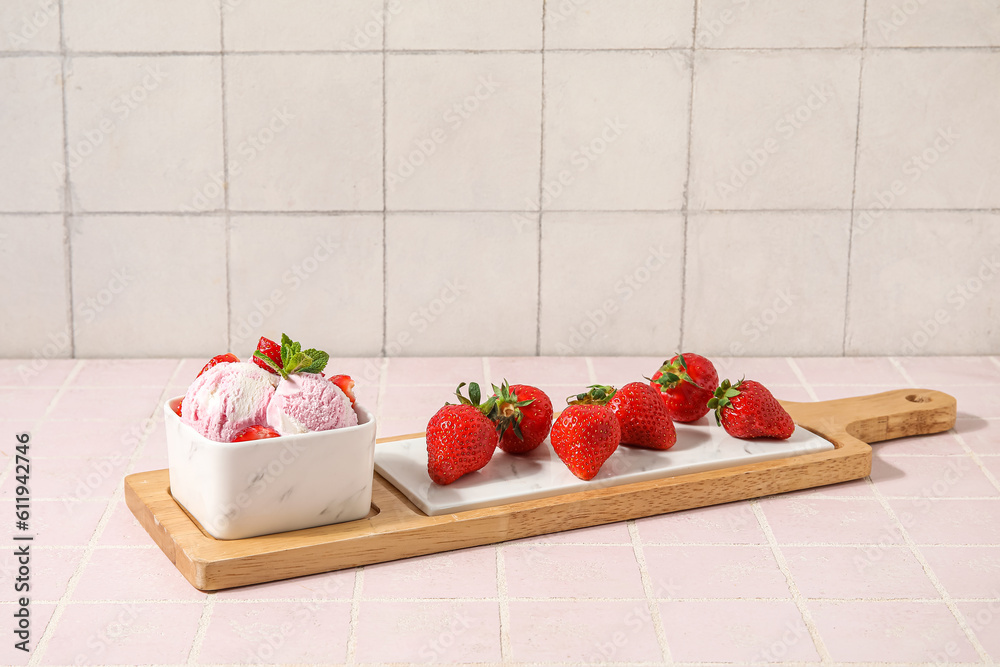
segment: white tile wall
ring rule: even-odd
[[[382,206],[381,101],[381,57],[374,54],[277,54],[269,55],[236,55],[226,58],[226,83],[227,153],[231,209],[246,211],[380,210]]]
[[[56,0],[5,0],[0,6],[0,51],[41,51],[58,52],[60,48],[60,3]]]
[[[1000,228],[1000,12],[994,1],[798,0],[301,0],[284,4],[261,0],[6,0],[0,9],[0,356],[209,355],[229,347],[244,355],[256,336],[286,331],[345,355],[615,354],[665,355],[680,347],[712,354],[1000,353],[991,254]],[[116,294],[115,272],[125,270],[128,284]]]
[[[865,66],[857,172],[857,207],[964,209],[1000,207],[1000,128],[1000,54],[992,50],[890,50],[873,53]]]
[[[81,56],[69,58],[66,90],[67,156],[73,211],[113,212],[180,211],[221,209],[223,202],[222,189],[212,180],[223,173],[221,72],[219,56]]]
[[[541,125],[541,55],[520,53],[394,54],[386,56],[386,204],[390,210],[521,210],[529,198],[537,199]]]
[[[333,356],[370,356],[379,354],[381,349],[383,302],[383,279],[381,255],[383,246],[381,214],[334,216],[234,216],[230,226],[230,303],[229,348],[241,356],[252,352],[262,334],[279,341],[281,333],[286,332],[310,347],[326,350]]]
[[[692,129],[692,151],[690,176],[691,208],[714,210],[793,209],[850,209],[857,113],[859,53],[818,50],[781,51],[713,51],[697,53]]]
[[[114,52],[197,51],[219,51],[221,47],[219,26],[221,5],[203,0],[172,0],[166,3],[159,0],[63,0],[63,31],[66,48],[75,51]]]
[[[56,212],[62,209],[64,178],[62,172],[54,166],[62,162],[63,127],[62,122],[61,67],[59,58],[45,56],[41,57],[0,57],[0,118],[0,152],[4,157],[0,162],[0,211],[45,211]]]
[[[850,212],[735,212],[691,214],[688,231],[683,348],[698,348],[717,355],[823,355],[837,349],[843,339]]]
[[[72,349],[69,313],[69,281],[67,273],[65,230],[61,215],[0,215],[0,338],[8,356],[45,359],[70,357]],[[39,303],[45,304],[45,308],[38,308]]]
[[[550,212],[542,215],[542,277],[540,331],[541,355],[586,354],[643,354],[650,350],[673,350],[679,348],[683,259],[683,216],[679,213],[638,213]]]
[[[869,211],[855,213],[846,347],[848,353],[863,355],[984,354],[994,352],[1000,345],[1000,327],[996,326],[1000,303],[1000,215],[994,213]],[[906,298],[911,293],[920,294],[920,299]]]
[[[193,356],[213,356],[227,347],[226,248],[224,220],[218,217],[140,216],[76,216],[70,219],[75,353],[81,357],[121,356],[126,357],[158,356],[171,349],[190,349]]]

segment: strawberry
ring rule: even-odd
[[[569,404],[552,426],[550,440],[556,453],[572,473],[580,479],[589,480],[595,478],[604,462],[617,450],[621,437],[621,429],[615,413],[605,404],[613,397],[614,387],[590,386],[589,391],[567,399]]]
[[[539,446],[548,435],[552,425],[553,415],[553,406],[548,396],[538,388],[528,385],[509,385],[505,379],[500,387],[493,385],[495,405],[489,416],[496,426],[500,438],[498,446],[504,451],[513,454],[527,453]]]
[[[233,438],[232,442],[239,442],[278,437],[281,435],[275,430],[267,426],[259,425],[254,425],[244,429]]]
[[[182,408],[183,398],[179,400],[175,406],[171,406],[171,408],[179,418],[182,412]]]
[[[672,421],[689,422],[699,419],[709,411],[707,403],[718,385],[718,374],[713,364],[707,358],[691,353],[684,353],[675,356],[664,363],[651,379],[650,386],[660,393]]]
[[[261,337],[258,343],[257,351],[264,355],[280,368],[283,366],[281,354],[281,346],[275,342],[265,337]],[[272,373],[275,373],[274,368],[254,354],[253,360],[256,365]]]
[[[214,366],[221,363],[237,363],[240,361],[238,357],[230,353],[221,354],[214,357],[202,368],[197,377],[198,377]]]
[[[329,380],[338,386],[347,396],[353,406],[357,400],[354,392],[355,382],[349,375],[334,375],[329,378]]]
[[[723,381],[707,404],[709,408],[715,410],[716,419],[730,435],[739,438],[749,438],[766,437],[786,439],[792,435],[795,427],[791,417],[767,389],[759,382],[743,379],[732,386],[729,380]]]
[[[676,431],[668,413],[667,409],[658,392],[643,382],[634,382],[625,385],[614,394],[608,406],[615,413],[621,428],[621,443],[659,450],[667,450],[676,443]]]
[[[253,361],[262,368],[285,379],[290,375],[296,373],[310,373],[324,376],[323,372],[329,360],[329,354],[323,351],[315,349],[302,350],[301,344],[290,339],[284,332],[280,346],[266,338],[262,337],[259,342],[258,348],[253,354]]]
[[[479,470],[490,462],[498,442],[498,434],[494,425],[486,415],[493,409],[493,399],[488,400],[485,405],[480,405],[480,389],[477,383],[469,384],[469,399],[461,394],[463,383],[455,390],[461,404],[447,404],[437,411],[428,422],[425,437],[428,455],[428,474],[435,483],[443,485],[449,484],[466,474]]]

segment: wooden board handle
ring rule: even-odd
[[[833,433],[842,432],[869,444],[902,437],[935,433],[947,430],[955,425],[957,401],[954,397],[939,391],[924,389],[901,389],[865,396],[811,403],[780,401],[799,425],[829,438]]]

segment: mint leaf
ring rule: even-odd
[[[313,349],[309,349],[302,352],[313,360],[309,366],[299,372],[319,374],[324,370],[329,360],[329,355],[325,352]]]
[[[285,377],[284,369],[280,367],[269,357],[258,350],[253,353],[253,357],[263,361],[274,372]]]
[[[281,358],[283,367],[287,367],[288,362],[292,355],[292,348],[293,342],[287,335],[283,333],[281,339]]]
[[[289,374],[301,372],[312,364],[314,360],[308,355],[302,352],[295,352],[285,367],[285,372]]]

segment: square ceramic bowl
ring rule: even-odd
[[[371,507],[376,425],[374,416],[359,404],[354,405],[360,423],[353,427],[235,443],[218,442],[207,439],[181,420],[172,409],[184,397],[177,397],[164,404],[171,495],[209,534],[218,539],[238,539],[350,521],[366,517]]]

